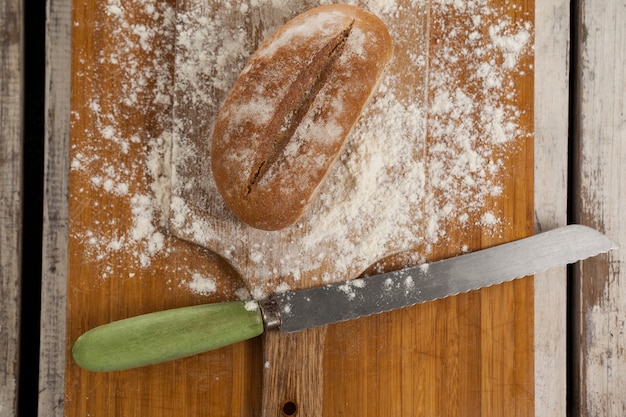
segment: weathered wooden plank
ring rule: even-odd
[[[19,346],[19,311],[20,307],[22,190],[23,96],[23,12],[21,0],[10,0],[0,3],[0,197],[0,301],[0,385],[0,417],[16,416],[17,408],[17,398]]]
[[[71,30],[71,0],[48,0],[46,36],[47,42],[46,48],[45,113],[45,150],[42,269],[41,323],[40,336],[39,415],[43,417],[63,416],[65,360],[67,252],[68,214],[69,144],[70,72]]]
[[[622,220],[626,203],[624,188],[626,181],[626,146],[626,78],[624,70],[626,66],[626,5],[623,0],[604,1],[582,1],[578,3],[576,20],[578,37],[577,87],[575,140],[577,171],[575,208],[577,220],[601,230],[624,246],[626,242],[626,223]],[[585,416],[623,416],[626,412],[626,318],[626,271],[619,267],[626,261],[626,251],[622,249],[605,256],[586,261],[578,267],[576,272],[578,319],[576,330],[580,344],[579,351],[574,354],[577,360],[573,415]]]
[[[569,0],[550,0],[536,3],[535,43],[535,228],[537,232],[567,224],[568,146],[569,53],[569,33],[570,21]],[[566,380],[567,272],[562,268],[535,276],[535,416],[565,417],[566,413]]]

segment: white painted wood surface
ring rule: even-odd
[[[576,280],[579,297],[577,301],[580,312],[577,329],[580,349],[576,357],[577,361],[575,395],[576,414],[582,416],[623,417],[626,413],[626,269],[620,267],[626,263],[626,222],[624,218],[626,202],[626,0],[599,1],[581,0],[577,20],[580,24],[578,49],[577,86],[575,144],[578,177],[576,183],[576,220],[597,228],[623,245],[619,251],[585,262],[578,268]]]
[[[569,53],[570,16],[569,0],[545,0],[536,2],[535,25],[535,207],[535,228],[537,232],[565,225],[567,221],[568,147]],[[566,417],[567,305],[567,274],[566,267],[535,275],[535,417]]]
[[[39,399],[38,416],[43,417],[62,417],[64,413],[63,403],[64,399],[66,311],[66,304],[68,209],[70,84],[71,46],[71,0],[48,0],[47,5],[46,49],[47,61],[45,84],[45,148],[42,271],[39,389]]]
[[[20,289],[21,267],[22,174],[23,106],[23,62],[22,55],[23,39],[23,12],[21,0],[4,0],[0,6],[0,417],[16,416],[17,408],[18,382]]]

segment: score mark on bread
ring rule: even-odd
[[[357,7],[345,5],[328,5],[311,9],[288,22],[268,38],[250,58],[226,99],[215,124],[212,140],[211,163],[216,184],[226,204],[240,220],[256,228],[268,230],[277,230],[293,224],[305,211],[330,168],[342,150],[345,139],[381,78],[392,53],[391,39],[385,25],[373,14]]]
[[[259,157],[266,156],[260,162],[253,164],[252,175],[247,187],[246,199],[252,192],[253,185],[260,180],[271,165],[278,163],[285,148],[294,135],[296,129],[308,111],[313,101],[328,78],[329,73],[341,52],[354,23],[352,20],[349,26],[323,46],[307,66],[302,71],[291,85],[277,111],[268,125],[264,136],[273,140],[267,142],[267,152],[260,152]],[[313,117],[318,119],[319,111]],[[254,168],[258,165],[258,169]]]

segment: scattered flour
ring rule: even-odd
[[[481,224],[485,226],[494,226],[498,224],[500,220],[491,212],[487,212],[482,215],[481,220]]]
[[[533,68],[518,68],[520,59],[532,51],[532,27],[529,19],[513,20],[486,0],[465,1],[448,0],[397,2],[393,0],[367,0],[363,3],[387,23],[394,38],[406,40],[396,44],[396,55],[401,55],[419,85],[408,87],[395,75],[388,75],[349,138],[349,142],[305,220],[293,227],[307,231],[293,246],[293,253],[282,253],[279,264],[268,264],[274,259],[267,235],[243,230],[231,240],[242,241],[241,236],[252,236],[257,240],[223,248],[223,255],[231,260],[244,259],[269,275],[291,277],[271,289],[261,286],[239,291],[239,299],[260,298],[270,292],[287,289],[304,271],[317,269],[331,256],[338,276],[320,275],[319,281],[345,280],[354,265],[367,266],[374,259],[395,250],[433,244],[446,239],[444,224],[457,223],[460,228],[475,226],[496,230],[503,223],[494,210],[485,212],[484,201],[502,193],[502,151],[529,132],[523,131],[518,122],[525,110],[516,107],[514,77]],[[278,25],[257,25],[263,10],[269,6],[285,20],[293,14],[286,0],[250,0],[235,7],[227,0],[213,2],[221,11],[209,20],[204,2],[192,1],[186,11],[176,14],[172,4],[161,0],[106,0],[105,13],[116,24],[112,37],[114,46],[101,52],[101,64],[110,66],[119,76],[122,95],[113,99],[94,90],[85,114],[73,113],[74,121],[86,116],[94,120],[96,129],[86,132],[88,139],[118,150],[119,160],[104,161],[87,145],[73,151],[71,166],[74,175],[87,176],[92,190],[126,199],[133,226],[130,231],[112,229],[110,236],[96,236],[91,230],[76,231],[94,259],[102,260],[119,251],[132,251],[138,269],[150,266],[153,257],[165,254],[164,236],[169,226],[185,231],[189,240],[205,245],[218,236],[211,224],[194,218],[193,206],[186,198],[191,191],[214,193],[215,188],[187,176],[186,166],[208,160],[188,138],[211,131],[212,118],[178,112],[172,121],[172,106],[214,115],[253,48]],[[434,15],[430,26],[432,45],[412,41],[415,29],[403,24],[412,13]],[[190,291],[206,294],[218,291],[214,279],[195,273],[187,284]],[[124,120],[144,113],[156,115],[157,125],[126,131]],[[141,149],[147,158],[134,162],[125,157],[131,149]],[[150,65],[138,65],[137,56],[149,52],[154,57]],[[137,192],[137,182],[150,180],[149,192]],[[470,74],[470,85],[458,83],[462,71]],[[213,208],[219,216],[226,216],[223,207]],[[446,27],[448,21],[458,22],[458,26]],[[446,22],[436,16],[453,16]],[[176,49],[176,63],[171,61]]]
[[[247,301],[244,305],[245,310],[248,311],[257,311],[259,310],[259,306],[257,302],[253,300],[249,300],[251,301]]]
[[[217,290],[217,285],[215,280],[211,277],[204,276],[200,274],[196,273],[192,275],[192,279],[187,285],[189,289],[196,293],[204,295],[209,295],[213,293]]]
[[[408,291],[412,290],[415,286],[415,284],[412,276],[407,276],[404,281],[404,286],[407,291]]]
[[[367,282],[363,279],[355,279],[346,281],[337,288],[345,293],[347,297],[351,300],[355,298],[356,294],[353,289],[356,288],[364,288]]]
[[[166,57],[172,55],[174,35],[175,11],[169,3],[159,0],[145,0],[126,2],[108,0],[104,6],[107,18],[113,20],[111,37],[114,47],[101,50],[98,65],[111,70],[122,94],[114,97],[93,87],[87,108],[87,114],[72,113],[73,120],[90,119],[95,128],[86,132],[78,150],[74,144],[70,167],[74,175],[88,176],[93,191],[127,198],[129,214],[132,218],[132,230],[117,230],[117,219],[108,219],[112,236],[94,236],[93,231],[76,229],[73,233],[89,243],[87,250],[97,259],[104,260],[110,255],[122,251],[132,254],[137,263],[128,267],[144,268],[149,267],[154,256],[161,254],[165,250],[164,237],[169,216],[169,191],[171,164],[171,92],[173,64]],[[157,123],[129,132],[127,120],[133,117],[145,117]],[[134,160],[128,157],[131,148],[146,155],[146,160]],[[112,155],[119,155],[108,160],[102,159],[99,151],[106,147]],[[148,52],[155,58],[146,66],[142,57]],[[144,178],[150,178],[150,188],[146,193],[141,185],[145,182]],[[81,199],[82,189],[73,197]],[[106,81],[94,80],[94,86]],[[144,24],[133,23],[138,21],[148,22]]]

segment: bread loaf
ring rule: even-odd
[[[346,138],[379,81],[392,54],[392,40],[384,23],[372,13],[350,5],[327,5],[312,9],[292,19],[264,41],[248,61],[228,95],[218,115],[212,136],[211,161],[215,182],[226,204],[240,220],[256,228],[276,231],[292,224],[303,214],[333,163],[341,152]]]

